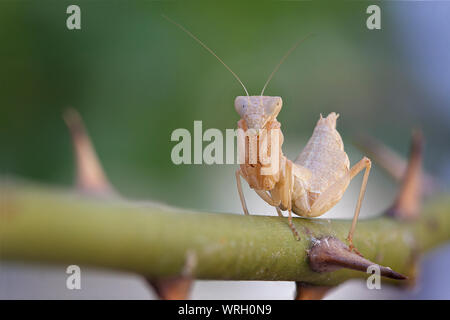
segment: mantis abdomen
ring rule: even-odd
[[[309,184],[309,191],[321,193],[346,173],[348,172],[350,164],[348,157],[344,149],[343,142],[340,135],[336,129],[336,122],[338,115],[333,112],[324,119],[321,115],[312,135],[307,144],[297,158],[294,163],[310,170],[312,175]]]

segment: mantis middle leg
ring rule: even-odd
[[[245,215],[249,215],[249,214],[246,203],[242,188],[241,179],[240,181],[241,176],[241,172],[240,169],[238,169],[235,174],[236,176],[236,180],[238,192],[243,210]]]
[[[280,208],[279,207],[281,203],[280,199],[278,201],[272,198],[266,191],[262,190],[254,190],[262,199],[270,205],[275,207],[277,212],[278,216],[283,217],[283,215]],[[288,222],[291,229],[293,233],[297,240],[301,240],[300,239],[299,235],[292,221],[291,198],[291,193],[289,190],[288,194],[289,204],[288,208],[289,212]],[[288,185],[287,182],[286,185]]]
[[[293,223],[292,218],[292,199],[293,185],[293,181],[292,177],[293,173],[292,167],[293,163],[290,161],[286,161],[286,171],[284,179],[284,183],[281,186],[282,190],[280,190],[281,202],[282,206],[288,210],[288,223],[291,230],[296,240],[300,240],[300,237]],[[277,207],[277,212],[279,216],[282,216],[281,211],[279,207]]]

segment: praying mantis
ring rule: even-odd
[[[235,173],[238,192],[241,204],[245,215],[249,215],[241,182],[242,177],[258,195],[263,200],[275,208],[279,216],[283,217],[282,211],[288,211],[288,224],[295,238],[300,241],[299,234],[293,223],[292,213],[306,217],[316,217],[324,214],[340,201],[352,179],[364,169],[364,174],[351,226],[347,238],[349,245],[349,250],[359,253],[353,245],[353,237],[365,192],[371,167],[371,159],[364,157],[351,167],[342,139],[336,128],[336,123],[339,115],[333,112],[326,117],[321,115],[308,142],[295,161],[289,160],[282,152],[283,137],[277,117],[282,107],[282,98],[277,96],[264,96],[264,91],[268,84],[283,62],[290,54],[304,39],[300,40],[286,53],[270,75],[259,96],[250,96],[242,81],[216,54],[193,34],[175,21],[163,15],[169,21],[177,26],[202,46],[224,65],[232,74],[244,89],[246,96],[237,96],[233,105],[241,118],[238,122],[238,128],[246,132],[251,131],[252,139],[261,140],[263,133],[272,130],[280,130],[278,155],[279,159],[278,170],[270,175],[262,171],[269,165],[258,157],[256,163],[250,163],[247,156],[245,161]],[[250,139],[245,139],[245,150],[251,149]]]

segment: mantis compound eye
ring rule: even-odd
[[[271,115],[275,115],[275,116],[280,112],[282,103],[280,98],[274,98],[267,102],[267,103],[265,106],[265,110],[266,114]]]
[[[247,107],[247,105],[245,101],[242,99],[245,97],[237,97],[235,101],[235,109],[237,112],[241,117],[243,116],[245,111]]]
[[[240,116],[243,116],[243,112],[245,109],[245,105],[244,105],[238,104],[240,105],[235,105],[235,108],[237,112]]]

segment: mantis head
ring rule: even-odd
[[[279,113],[282,107],[282,101],[281,97],[263,96],[238,96],[235,100],[235,108],[238,113],[245,121],[249,129],[253,129],[258,130],[264,128],[267,122],[275,119]]]

